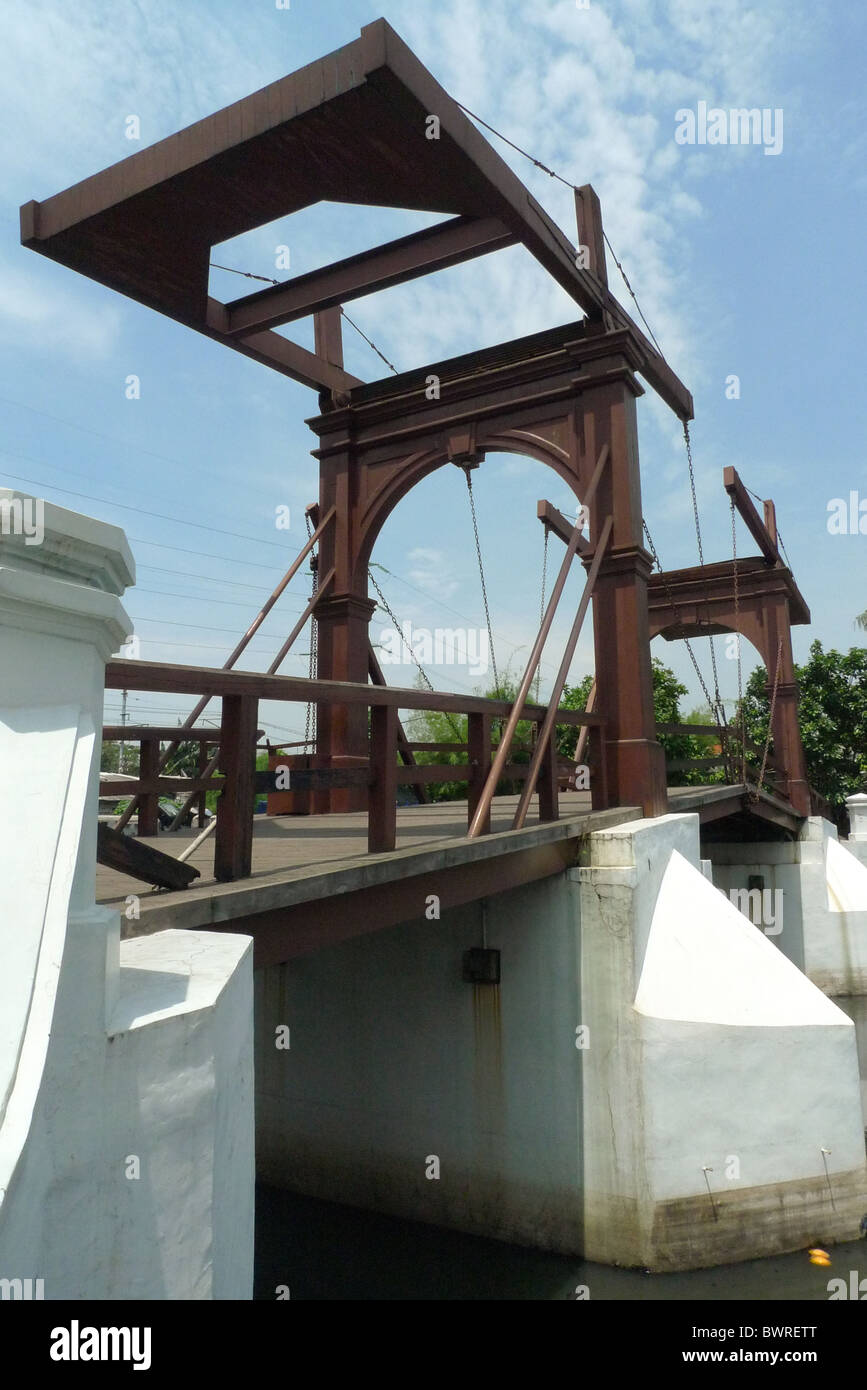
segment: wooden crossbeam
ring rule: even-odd
[[[226,305],[229,336],[234,338],[294,321],[340,304],[515,244],[518,238],[496,218],[458,217],[445,223],[395,240],[270,288],[245,296]]]
[[[248,336],[232,336],[228,330],[227,306],[209,296],[206,321],[203,331],[212,338],[234,348],[241,353],[311,388],[322,391],[347,392],[363,382],[324,357],[310,351],[272,331],[248,331]]]
[[[98,826],[97,851],[97,860],[100,864],[137,879],[167,889],[183,889],[200,876],[200,871],[141,841],[125,835],[101,822]]]
[[[537,503],[537,516],[546,528],[554,532],[567,545],[572,535],[573,525],[553,504],[541,498]],[[577,552],[582,556],[592,555],[593,548],[589,541],[581,537],[577,545]]]
[[[724,471],[724,486],[726,491],[733,500],[736,507],[751,534],[759,546],[766,560],[772,564],[783,564],[777,545],[775,534],[771,532],[753,503],[734,466],[725,466]],[[764,503],[766,516],[768,516],[768,503]],[[773,510],[769,515],[773,521]]]

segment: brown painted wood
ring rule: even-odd
[[[308,903],[214,925],[208,929],[242,932],[254,936],[254,966],[274,964],[308,954],[359,935],[423,917],[427,898],[436,893],[442,911],[559,874],[576,862],[577,839],[565,839],[552,843],[410,877],[353,892],[350,912],[344,895],[318,900],[313,913]]]
[[[576,267],[576,250],[509,166],[383,19],[365,27],[356,41],[49,199],[22,207],[21,227],[24,244],[311,385],[330,375],[327,390],[346,389],[332,384],[337,368],[270,333],[243,340],[223,332],[219,313],[207,314],[209,248],[321,200],[408,208],[500,222],[588,314],[599,319],[604,312],[634,340],[640,371],[683,420],[693,417],[692,396],[595,273]],[[433,112],[441,122],[441,139],[426,140],[426,117]]]
[[[125,835],[100,822],[98,826],[97,845],[97,862],[103,865],[155,886],[176,890],[185,888],[200,876],[200,871],[150,846],[144,845],[134,837]]]
[[[122,689],[217,696],[250,694],[261,700],[282,700],[307,704],[311,697],[336,704],[428,710],[460,714],[470,712],[487,713],[495,717],[507,716],[511,709],[510,702],[465,694],[460,695],[389,686],[377,687],[366,684],[326,680],[311,681],[302,677],[273,676],[257,673],[173,664],[112,659],[106,665],[106,689]],[[604,723],[602,714],[587,715],[573,710],[563,709],[557,712],[557,724],[596,725]],[[545,715],[544,707],[526,704],[522,718],[533,721]],[[183,730],[175,730],[176,736],[183,737]]]
[[[560,761],[556,746],[556,729],[552,729],[546,743],[545,751],[541,759],[536,785],[539,798],[539,820],[547,822],[559,820],[559,799]]]
[[[339,304],[314,313],[314,348],[316,355],[340,369],[344,368],[344,354],[342,328],[342,310]],[[316,520],[312,520],[313,527],[317,524]]]
[[[255,757],[257,736],[258,702],[253,694],[223,695],[221,729],[220,768],[225,777],[225,784],[217,803],[217,825],[215,835],[215,876],[218,881],[229,881],[250,875],[252,863],[252,823],[254,800]]]
[[[463,262],[485,253],[514,245],[517,239],[497,218],[460,218],[398,239],[275,286],[242,297],[226,305],[228,334],[232,337],[279,326],[372,293]]]
[[[576,220],[579,243],[588,249],[588,267],[601,283],[607,287],[608,281],[601,207],[598,196],[590,183],[575,189]]]
[[[102,736],[103,741],[117,741],[126,740],[134,742],[143,738],[154,737],[160,741],[174,740],[176,743],[181,735],[183,742],[197,742],[217,745],[220,740],[220,730],[213,727],[181,728],[177,725],[170,726],[142,725],[103,725]]]
[[[396,840],[397,787],[398,779],[397,754],[397,710],[393,705],[371,709],[370,720],[370,763],[375,777],[369,791],[368,844],[370,853],[394,850]],[[404,776],[417,776],[426,769],[407,770]]]
[[[736,507],[751,534],[756,541],[767,561],[774,564],[783,564],[775,539],[757,510],[734,467],[726,466],[723,473],[725,490],[734,501]]]
[[[472,823],[477,812],[492,763],[492,748],[491,737],[492,719],[488,714],[470,713],[468,717],[468,750],[469,777],[467,795],[468,826]],[[491,822],[490,805],[479,826],[478,834],[485,835],[490,834]]]
[[[159,765],[159,738],[152,736],[140,738],[139,780],[145,786],[157,777]],[[152,836],[158,834],[158,793],[154,791],[147,791],[140,795],[137,828],[138,836]]]
[[[412,767],[416,765],[414,754],[415,746],[408,739],[402,722],[398,718],[397,729],[397,742],[398,756],[404,766]],[[377,686],[384,687],[387,683],[379,661],[372,645],[368,641],[368,665],[370,680]],[[423,785],[417,784],[414,789],[418,804],[428,804],[427,794]]]

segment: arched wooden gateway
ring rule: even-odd
[[[340,774],[392,755],[395,713],[374,716],[371,746],[366,705],[323,696],[321,682],[368,683],[369,561],[377,535],[395,505],[419,480],[448,463],[472,467],[499,450],[528,455],[550,466],[584,504],[591,497],[589,538],[570,539],[591,576],[596,668],[596,727],[603,728],[593,806],[638,806],[651,815],[668,809],[665,763],[654,725],[650,638],[738,629],[755,644],[767,664],[775,695],[773,728],[778,787],[801,815],[811,809],[799,733],[789,625],[810,618],[771,533],[739,493],[735,499],[764,552],[755,560],[654,575],[644,535],[635,402],[645,381],[685,424],[693,417],[692,398],[664,359],[608,290],[600,209],[592,187],[575,189],[578,247],[557,227],[472,122],[382,19],[343,48],[60,194],[21,209],[23,243],[319,391],[319,413],[310,421],[321,471],[318,504],[318,719],[314,810],[346,810],[366,805],[367,787]],[[574,323],[371,383],[361,382],[343,368],[341,305],[353,299],[513,245],[522,245],[584,312]],[[440,224],[225,304],[208,296],[209,265],[214,245],[321,201],[399,207],[443,215]],[[308,316],[315,322],[314,353],[273,330]],[[553,729],[537,719],[549,742],[547,777],[551,777]]]

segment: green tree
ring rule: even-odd
[[[657,724],[714,723],[709,711],[698,709],[685,717],[681,714],[679,700],[689,692],[672,671],[658,657],[652,657],[652,671],[655,720]],[[658,735],[668,761],[712,756],[719,748],[719,741],[712,735]],[[671,785],[689,785],[724,781],[724,770],[720,768],[672,770],[668,779]],[[594,678],[588,675],[575,686],[565,688],[560,707],[584,711]],[[558,726],[557,736],[558,751],[565,757],[574,758],[579,731],[577,726]]]
[[[812,642],[808,663],[795,666],[795,677],[800,690],[799,719],[810,785],[835,806],[841,806],[847,796],[864,789],[867,779],[867,649],[853,648],[846,654],[831,649],[826,652],[819,640]],[[749,677],[744,694],[744,717],[747,737],[763,748],[769,727],[770,703],[766,688],[767,676],[764,667],[760,667]]]
[[[459,744],[468,742],[468,716],[434,711],[418,711],[410,713],[404,722],[408,738],[413,742]],[[414,754],[416,763],[423,766],[438,765],[466,766],[469,757],[466,749],[457,748],[454,752],[421,750]],[[520,764],[529,762],[533,725],[527,720],[518,723],[513,741],[510,762]],[[466,799],[467,784],[465,779],[461,781],[428,784],[427,789],[429,799],[436,802]],[[488,698],[513,702],[517,695],[518,683],[508,670],[500,678],[499,689],[477,690],[475,694]],[[503,779],[497,784],[496,795],[517,794],[522,784],[512,779]],[[498,721],[492,726],[491,747],[498,746],[502,730]],[[416,681],[416,688],[425,688],[419,676]]]

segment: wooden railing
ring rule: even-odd
[[[720,749],[710,754],[689,758],[666,758],[666,767],[668,772],[700,770],[726,766],[725,743],[726,735],[731,740],[733,746],[739,748],[740,744],[739,730],[732,724],[725,730],[720,724],[657,723],[656,728],[657,736],[690,737],[713,737],[720,742]],[[754,780],[758,783],[764,749],[750,739],[745,739],[745,746],[748,753],[747,764],[748,772],[752,772]],[[764,784],[771,788],[778,782],[786,782],[785,774],[777,768],[770,756],[765,763]]]
[[[228,881],[249,876],[252,866],[253,811],[256,794],[276,787],[276,772],[255,771],[259,704],[262,700],[368,707],[370,724],[368,757],[354,766],[313,767],[289,773],[289,789],[302,791],[347,787],[366,787],[369,851],[382,852],[396,847],[397,786],[466,781],[468,824],[473,822],[499,746],[492,739],[493,721],[508,719],[513,707],[510,702],[474,696],[146,662],[114,660],[106,668],[106,688],[191,695],[222,700],[220,729],[107,726],[103,736],[115,739],[137,737],[141,747],[140,778],[111,784],[111,794],[137,796],[140,809],[139,834],[156,834],[158,796],[218,791],[213,873],[218,880]],[[528,704],[522,710],[521,721],[549,729],[538,783],[540,820],[557,820],[560,770],[556,747],[557,726],[587,726],[591,740],[591,760],[601,773],[594,784],[594,807],[604,807],[603,715],[557,709],[552,724],[547,707]],[[442,745],[443,749],[466,751],[468,763],[403,766],[399,763],[398,709],[438,712],[467,717],[467,744]],[[214,760],[207,747],[218,745],[218,775],[194,779],[165,776],[160,771],[160,741],[199,741],[202,772]],[[505,762],[502,779],[522,780],[529,775],[529,764]],[[488,805],[481,833],[490,830],[490,809]]]

